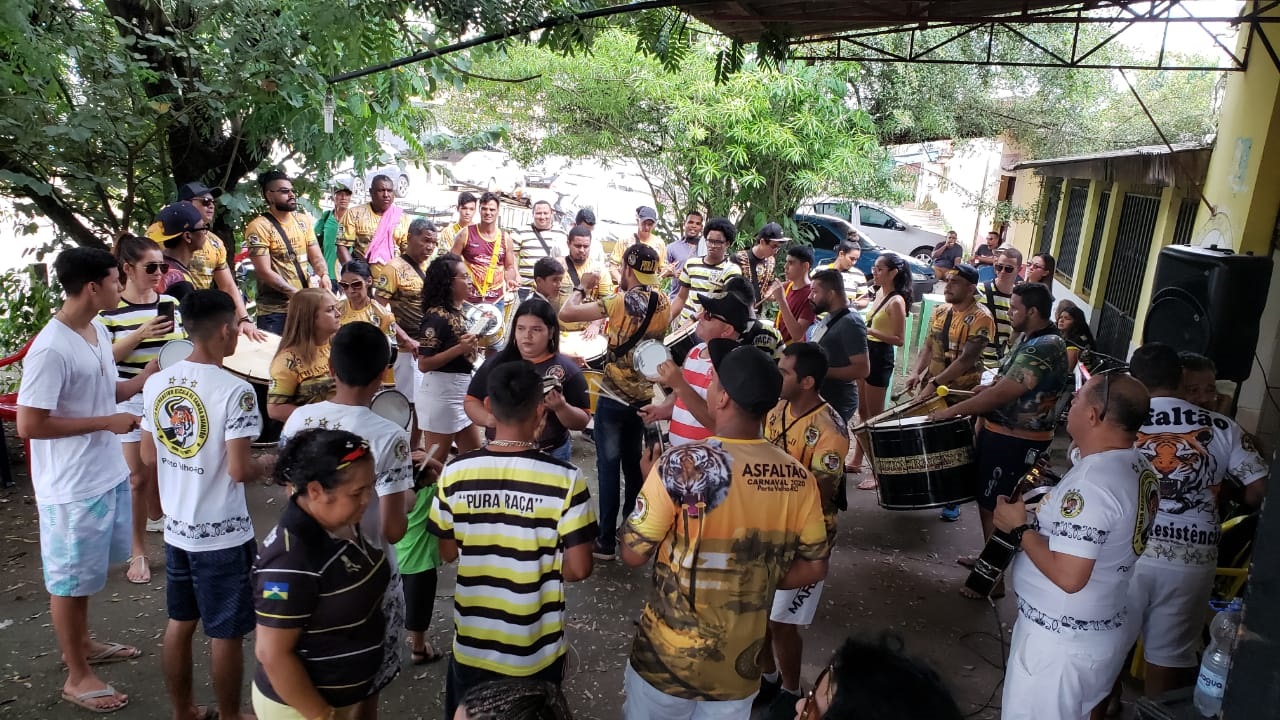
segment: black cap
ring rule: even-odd
[[[773,241],[782,240],[785,238],[782,226],[775,222],[771,222],[762,227],[755,237],[758,239],[765,239]]]
[[[979,274],[976,268],[970,264],[958,263],[949,275],[954,274],[966,280],[970,283],[976,285],[979,281]]]
[[[721,338],[708,341],[708,349],[719,383],[733,402],[751,415],[763,416],[778,404],[782,388],[782,377],[775,362],[763,351],[751,345],[741,345],[737,341]]]
[[[596,224],[596,216],[592,209],[588,208],[584,208],[579,210],[575,218],[575,224],[583,224],[592,225]]]
[[[208,194],[215,198],[219,197],[223,192],[221,188],[211,188],[200,182],[192,182],[182,185],[178,190],[178,201],[189,201],[196,197]]]
[[[749,311],[748,307],[737,294],[730,292],[720,292],[709,294],[698,294],[697,299],[704,311],[721,319],[730,325],[740,334],[745,331],[749,321]]]

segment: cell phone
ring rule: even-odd
[[[553,377],[544,377],[543,382],[543,394],[545,395],[549,393],[553,390],[555,390],[563,392],[561,382],[557,379]]]
[[[157,307],[158,315],[165,317],[168,319],[170,323],[173,323],[175,319],[175,304],[171,301],[161,301]]]
[[[660,427],[656,424],[646,424],[644,427],[644,441],[645,447],[655,447],[658,452],[662,452],[664,448],[662,433]]]

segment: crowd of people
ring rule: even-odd
[[[1260,503],[1266,466],[1232,419],[1196,405],[1212,366],[1153,342],[1135,352],[1130,373],[1096,374],[1077,391],[1073,370],[1093,344],[1085,315],[1075,306],[1052,309],[1052,257],[1037,254],[1024,270],[1020,251],[992,240],[973,257],[997,272],[987,284],[946,242],[934,257],[946,285],[917,358],[899,357],[914,299],[906,260],[885,252],[864,277],[856,237],[840,244],[827,266],[769,222],[737,253],[735,224],[692,212],[670,246],[657,234],[654,208],[637,209],[637,231],[604,253],[586,209],[567,233],[556,228],[550,204],[534,203],[529,228],[500,228],[498,196],[459,194],[457,222],[443,228],[396,208],[390,179],[374,178],[369,203],[351,208],[349,186],[334,187],[334,209],[316,221],[298,210],[290,177],[271,171],[258,177],[266,211],[245,226],[245,243],[258,276],[256,319],[249,318],[220,242],[209,233],[218,191],[191,182],[143,235],[118,237],[114,254],[82,247],[61,252],[54,269],[68,299],[30,348],[19,394],[18,431],[31,442],[44,574],[55,632],[68,672],[62,699],[98,713],[123,709],[130,699],[97,676],[93,666],[140,657],[138,648],[90,639],[88,603],[121,561],[129,583],[151,583],[144,533],[164,532],[167,622],[163,651],[165,687],[178,720],[245,716],[243,637],[255,633],[251,709],[261,719],[377,718],[380,694],[404,667],[447,660],[444,718],[565,717],[566,586],[589,578],[597,561],[651,568],[652,582],[623,671],[623,718],[748,718],[756,706],[770,718],[960,718],[946,687],[891,636],[848,640],[804,693],[804,631],[817,617],[850,472],[878,487],[851,429],[881,414],[898,361],[910,364],[905,389],[927,398],[943,387],[973,392],[928,419],[975,418],[974,487],[985,542],[998,529],[1022,546],[1011,573],[1019,604],[1004,687],[1004,718],[1083,718],[1104,709],[1126,651],[1142,632],[1151,693],[1186,683],[1216,557],[1216,492],[1228,472],[1243,485],[1245,502]],[[1065,414],[1075,465],[1035,508],[1021,504],[1015,483],[1046,450]],[[457,563],[451,653],[428,642],[439,566]],[[244,484],[261,481],[283,486],[288,499],[275,525],[261,536],[250,518]],[[199,624],[209,638],[216,705],[198,705],[193,694],[193,637]],[[227,359],[275,342],[265,379],[227,370]],[[594,444],[597,498],[573,460],[575,433]],[[183,339],[190,353],[160,368],[164,351]],[[251,443],[274,435],[279,453],[254,456]],[[384,398],[404,401],[404,418],[374,410]]]

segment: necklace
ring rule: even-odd
[[[71,327],[69,323],[60,315],[56,317],[61,323],[76,333],[85,344],[88,350],[96,362],[101,376],[105,376],[104,360],[101,349],[98,344],[92,343],[77,330]]]
[[[495,439],[487,441],[487,446],[494,447],[523,448],[533,449],[537,446],[536,442],[508,440],[503,440]]]

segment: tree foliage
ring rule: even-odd
[[[472,132],[498,125],[507,130],[510,149],[525,160],[550,154],[635,161],[651,177],[661,203],[676,212],[697,208],[737,218],[743,227],[754,229],[771,220],[788,221],[803,197],[828,193],[880,197],[893,193],[892,166],[878,144],[875,128],[867,113],[851,108],[844,76],[830,67],[789,64],[779,70],[749,62],[725,77],[724,56],[741,51],[720,43],[700,43],[688,49],[674,66],[636,48],[648,42],[634,32],[614,30],[597,35],[589,55],[564,56],[533,45],[515,47],[481,65],[484,73],[535,78],[515,85],[473,81],[444,111],[445,124]]]

